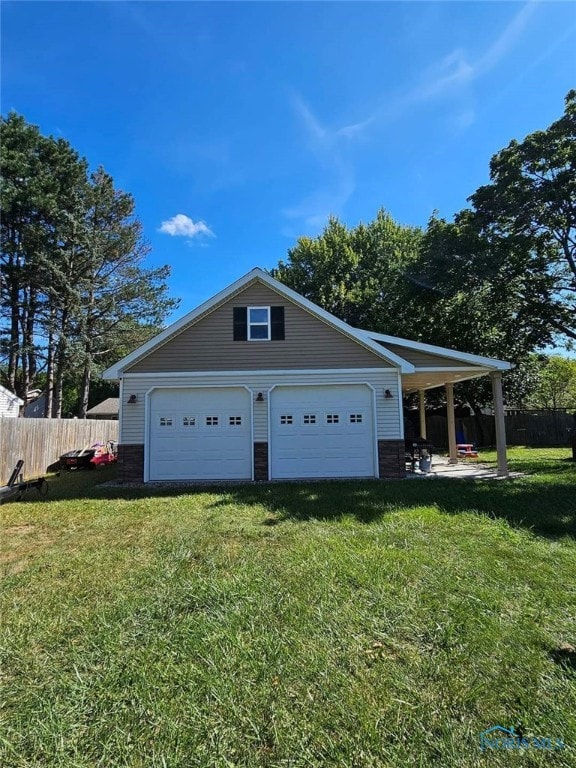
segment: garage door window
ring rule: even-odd
[[[363,418],[362,414],[350,414],[350,415],[349,419],[351,424],[357,424],[362,423],[363,419]]]
[[[182,423],[183,427],[195,427],[196,425],[196,417],[192,416],[184,416],[183,419]]]
[[[303,417],[303,424],[306,425],[316,424],[316,415],[314,414],[304,414]]]
[[[159,426],[162,427],[170,427],[173,425],[173,421],[171,417],[159,417]]]
[[[229,419],[229,426],[241,426],[242,424],[242,417],[240,416],[230,416]]]
[[[206,426],[218,426],[219,422],[219,417],[217,416],[207,416],[206,419]]]
[[[283,425],[289,425],[293,424],[293,416],[291,415],[280,415],[280,424]]]
[[[326,417],[326,423],[329,424],[338,424],[340,420],[339,418],[339,414],[327,414]]]

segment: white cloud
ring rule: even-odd
[[[171,218],[162,222],[158,231],[173,236],[178,236],[192,238],[203,236],[213,237],[215,233],[207,226],[205,222],[201,221],[194,222],[191,218],[183,214],[177,214]]]

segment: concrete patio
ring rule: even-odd
[[[422,479],[442,478],[459,479],[475,479],[500,480],[521,477],[523,473],[517,472],[511,472],[506,476],[498,475],[498,467],[485,464],[461,460],[456,463],[449,463],[448,457],[438,456],[434,456],[432,462],[431,470],[428,472],[422,472],[418,470],[407,472],[407,478]]]

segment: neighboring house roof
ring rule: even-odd
[[[89,409],[86,413],[87,417],[98,418],[118,418],[119,412],[119,398],[108,398]]]
[[[24,418],[44,418],[46,401],[46,394],[41,392],[40,390],[33,390],[28,392],[28,401],[24,410]]]
[[[4,398],[12,403],[17,402],[19,406],[23,405],[23,401],[19,398],[12,392],[4,386],[0,385],[0,393]]]
[[[273,278],[260,268],[255,268],[207,301],[187,314],[104,372],[103,377],[109,379],[119,378],[126,370],[142,359],[253,283],[258,281],[271,288],[279,294],[366,348],[403,373],[403,386],[405,390],[432,388],[448,380],[455,382],[476,377],[494,371],[509,370],[514,365],[503,361],[448,349],[375,332],[354,328]],[[443,371],[443,382],[437,377]]]
[[[107,379],[119,378],[125,370],[201,318],[218,307],[234,295],[254,282],[259,281],[321,320],[372,352],[388,364],[398,369],[403,373],[409,373],[415,370],[412,364],[385,349],[377,342],[368,337],[365,333],[354,328],[281,283],[259,268],[255,268],[207,301],[184,316],[153,338],[104,372],[103,377]]]

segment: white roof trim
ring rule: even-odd
[[[395,354],[387,350],[370,337],[367,333],[354,328],[323,309],[273,278],[260,268],[255,268],[236,281],[162,331],[150,340],[103,372],[103,379],[119,379],[125,369],[149,353],[190,324],[197,318],[225,300],[251,282],[257,279],[320,319],[359,343],[404,373],[414,373],[416,369],[412,364]]]
[[[404,346],[411,349],[462,361],[494,370],[509,370],[515,367],[513,363],[457,351],[420,342],[417,342],[402,338],[374,332],[362,330],[361,332],[370,338],[379,341],[400,346]],[[416,366],[417,371],[421,370]]]

